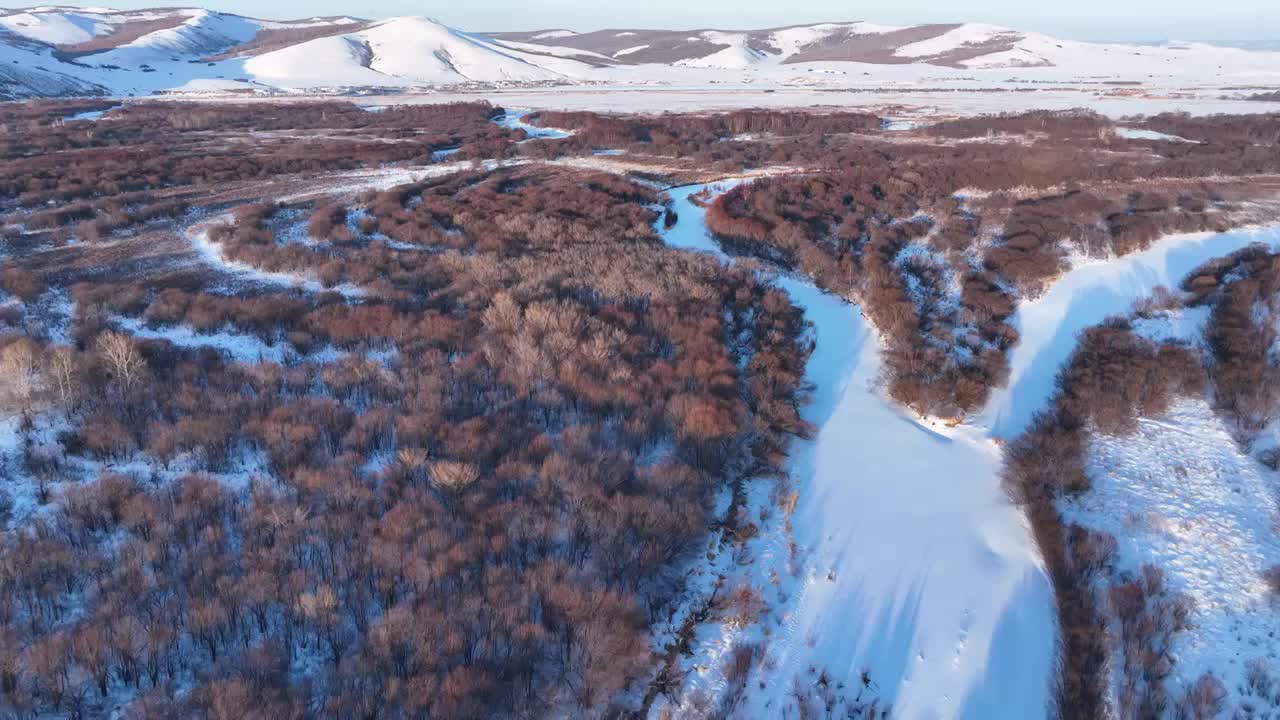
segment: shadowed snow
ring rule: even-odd
[[[974,424],[988,427],[994,437],[1013,438],[1021,433],[1054,392],[1056,374],[1075,349],[1077,333],[1114,315],[1126,313],[1135,301],[1149,296],[1156,286],[1177,287],[1189,272],[1210,259],[1226,256],[1257,241],[1280,246],[1280,228],[1238,230],[1219,234],[1196,233],[1166,237],[1145,251],[1072,270],[1050,287],[1043,297],[1020,305],[1012,321],[1022,337],[1010,356],[1011,377],[1006,388],[996,390],[989,404]]]
[[[900,717],[1034,717],[1044,715],[1055,638],[1051,591],[1018,510],[1007,501],[998,483],[999,449],[973,428],[945,431],[923,425],[891,405],[874,387],[882,365],[876,340],[856,307],[797,278],[782,277],[778,282],[815,326],[817,347],[806,369],[816,393],[803,415],[820,429],[813,441],[794,441],[790,469],[800,497],[794,518],[794,538],[799,548],[798,564],[791,566],[787,534],[776,527],[758,545],[754,580],[779,616],[766,647],[775,664],[763,689],[750,683],[748,707],[759,716],[779,713],[791,690],[791,678],[808,676],[810,667],[825,668],[837,680],[856,688],[864,668]],[[671,191],[680,222],[664,235],[670,245],[720,254],[702,223],[704,212],[688,200],[701,186]],[[713,628],[703,672],[692,684],[715,693],[723,688],[714,663],[741,630]],[[768,581],[773,571],[781,580],[776,586]]]
[[[1055,376],[1076,346],[1076,333],[1128,308],[1158,285],[1174,286],[1198,265],[1262,240],[1276,245],[1280,230],[1169,236],[1145,252],[1072,270],[1036,301],[1023,304],[1016,317],[1023,339],[1011,354],[1012,380],[976,419],[953,429],[929,424],[902,411],[878,391],[881,363],[877,339],[856,307],[793,276],[777,280],[814,325],[817,344],[806,371],[816,391],[803,416],[819,429],[813,441],[793,441],[789,470],[799,493],[791,536],[775,520],[749,545],[756,562],[740,571],[762,592],[774,615],[763,630],[716,625],[699,628],[686,700],[703,691],[716,697],[727,688],[719,668],[736,642],[763,642],[767,650],[766,676],[747,684],[749,716],[777,716],[788,702],[793,680],[824,670],[851,689],[860,688],[863,670],[869,671],[875,694],[902,718],[1028,718],[1046,715],[1056,650],[1056,617],[1051,587],[1021,512],[1007,500],[1000,484],[1001,453],[995,438],[1016,437],[1053,393]],[[671,246],[711,253],[729,263],[704,226],[704,211],[689,200],[707,185],[670,191],[680,221],[663,235]],[[712,193],[724,192],[741,180],[712,184]]]

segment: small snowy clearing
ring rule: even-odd
[[[1197,144],[1197,141],[1187,139],[1182,137],[1145,129],[1126,127],[1115,127],[1115,133],[1117,136],[1125,139],[1138,140],[1161,141]]]
[[[66,120],[71,121],[96,121],[100,119],[108,113],[121,107],[120,104],[112,107],[102,110],[77,113],[67,117]]]
[[[1212,308],[1208,304],[1195,307],[1161,311],[1146,317],[1137,317],[1130,321],[1131,330],[1136,334],[1156,342],[1185,342],[1195,345],[1201,345],[1204,330],[1208,323]]]
[[[242,262],[232,260],[226,257],[220,245],[212,241],[209,237],[208,226],[194,228],[188,235],[193,247],[199,255],[209,263],[230,274],[266,284],[298,287],[313,292],[337,292],[349,300],[360,299],[366,295],[364,289],[350,284],[343,284],[331,287],[327,287],[317,279],[302,274],[266,271]],[[228,215],[222,221],[230,220]]]
[[[198,333],[193,328],[183,325],[151,328],[141,319],[118,316],[112,319],[120,327],[137,338],[163,340],[183,348],[213,348],[223,353],[236,362],[245,363],[270,362],[284,364],[289,358],[297,358],[298,354],[286,343],[268,344],[255,335],[225,330],[209,333]]]
[[[316,183],[312,189],[279,198],[280,202],[294,202],[320,195],[344,195],[370,191],[383,191],[399,186],[484,167],[484,163],[476,163],[469,160],[431,165],[390,167],[346,171],[327,176]],[[517,161],[513,160],[503,162],[509,164]]]
[[[1166,685],[1172,697],[1178,697],[1205,672],[1214,672],[1238,701],[1237,690],[1245,685],[1249,661],[1261,658],[1280,668],[1280,612],[1262,574],[1280,563],[1280,539],[1275,524],[1280,515],[1280,478],[1240,450],[1227,425],[1203,399],[1179,399],[1164,418],[1142,418],[1135,433],[1124,438],[1092,433],[1087,467],[1093,488],[1081,498],[1063,504],[1065,518],[1114,535],[1118,543],[1118,570],[1136,572],[1144,563],[1163,569],[1170,590],[1184,594],[1192,601],[1190,628],[1174,636],[1173,653],[1177,661]]]
[[[900,131],[912,131],[928,126],[927,122],[905,119],[883,118],[881,129],[885,131],[895,132]]]

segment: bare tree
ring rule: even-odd
[[[53,389],[56,394],[58,402],[64,407],[70,407],[76,403],[79,397],[80,387],[79,371],[75,352],[72,348],[64,346],[56,346],[49,351],[47,358],[48,372],[52,379]]]
[[[21,338],[0,350],[0,405],[27,413],[41,397],[46,387],[46,377],[39,361],[39,351],[34,342],[26,338]]]
[[[109,371],[126,394],[132,391],[140,381],[146,369],[146,364],[131,337],[117,332],[105,332],[99,338],[96,346],[99,357],[106,363]]]

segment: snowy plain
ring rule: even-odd
[[[0,16],[0,86],[15,97],[102,95],[125,98],[158,94],[199,98],[292,97],[314,95],[358,96],[376,104],[447,101],[481,95],[500,103],[527,107],[658,112],[756,106],[906,106],[914,114],[997,112],[1019,109],[1091,107],[1115,117],[1164,111],[1213,112],[1265,112],[1280,109],[1280,103],[1244,100],[1251,94],[1280,87],[1280,53],[1171,42],[1156,46],[1086,43],[977,23],[962,24],[924,40],[892,48],[894,63],[818,60],[814,49],[852,37],[868,38],[904,29],[865,23],[825,23],[749,32],[690,29],[686,39],[708,51],[673,62],[635,62],[650,46],[631,40],[606,55],[570,45],[573,32],[555,31],[513,40],[460,30],[426,17],[407,16],[366,23],[347,17],[274,22],[203,10],[161,9],[115,14],[102,10],[48,6]],[[102,39],[129,22],[175,23],[106,50],[79,55],[68,61],[56,48]],[[262,32],[328,26],[330,34],[259,52],[245,50]]]

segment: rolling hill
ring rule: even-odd
[[[931,24],[902,27],[859,22],[805,25],[753,31],[616,29],[579,33],[564,29],[482,33],[464,32],[423,16],[370,21],[347,16],[271,21],[190,8],[125,11],[48,6],[0,13],[0,98],[100,95],[122,96],[194,91],[327,92],[377,88],[407,90],[454,86],[498,86],[583,83],[788,82],[803,74],[878,76],[903,70],[934,79],[958,72],[1043,71],[1045,79],[1114,78],[1119,67],[1133,77],[1208,78],[1230,83],[1280,82],[1280,53],[1188,44],[1149,46],[1085,43],[985,24]]]

